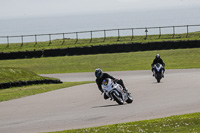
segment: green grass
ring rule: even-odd
[[[119,37],[107,37],[105,41],[104,42],[104,38],[93,38],[91,42],[90,43],[90,39],[79,39],[77,43],[76,40],[77,39],[65,39],[63,44],[63,39],[52,40],[50,45],[49,41],[43,42],[37,42],[37,44],[34,43],[36,42],[25,43],[24,42],[22,46],[22,43],[15,43],[7,45],[8,44],[1,44],[0,47],[0,52],[5,52],[22,51],[26,51],[26,50],[30,51],[34,50],[51,49],[61,48],[76,47],[92,46],[103,45],[121,44],[136,43],[141,43],[154,42],[173,41],[177,41],[196,40],[200,40],[200,32],[193,32],[188,34],[177,34],[174,36],[171,34],[165,34],[160,37],[158,36],[160,35],[149,35],[146,39],[146,36],[134,36],[133,40],[132,37],[133,36],[121,36],[119,41],[118,38]]]
[[[97,68],[102,68],[103,71],[116,71],[139,70],[151,70],[151,64],[157,53],[159,53],[166,64],[166,69],[179,69],[196,68],[200,68],[200,48],[194,48],[192,49],[187,49],[165,50],[156,51],[134,52],[125,53],[103,54],[92,55],[70,56],[54,57],[40,58],[26,59],[4,60],[0,60],[0,67],[15,67],[30,70],[38,74],[59,73],[65,73],[88,72],[93,72]]]
[[[0,67],[0,83],[14,82],[21,81],[28,81],[41,80],[50,79],[54,79],[56,78],[51,78],[39,76],[39,75],[31,71],[24,69],[15,68],[7,67]]]
[[[73,86],[78,85],[90,83],[93,83],[90,81],[87,81],[83,82],[64,82],[61,84],[49,84],[35,85],[20,87],[15,87],[7,89],[0,89],[0,102],[9,100],[23,97],[37,94],[46,92],[59,89]]]
[[[174,132],[179,133],[200,133],[200,113],[194,113],[192,114],[182,115],[156,119],[140,121],[125,123],[96,127],[80,129],[76,129],[63,131],[57,132],[51,132],[54,133],[163,133],[161,132],[170,133]]]

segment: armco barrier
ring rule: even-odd
[[[36,51],[26,51],[26,56],[25,54],[26,58],[34,58],[32,57],[36,58],[39,58],[43,56],[43,50],[36,50],[38,51],[34,50]]]
[[[127,52],[140,51],[162,50],[172,49],[189,48],[199,48],[200,46],[200,40],[196,40],[192,41],[175,41],[158,42],[140,43],[118,44],[112,45],[105,45],[86,47],[76,47],[72,48],[56,49],[38,50],[39,51],[33,50],[35,51],[13,52],[3,53],[2,51],[0,54],[0,60],[11,59],[16,59],[31,58],[50,57],[72,55],[81,55],[94,54],[113,53]]]
[[[58,56],[65,56],[67,53],[67,49],[47,49],[49,50],[44,50],[43,53],[44,58],[45,57]]]

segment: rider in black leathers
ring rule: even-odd
[[[101,86],[104,79],[109,78],[113,80],[115,80],[113,81],[121,85],[123,88],[125,92],[129,92],[128,91],[125,86],[122,80],[123,79],[119,79],[119,80],[115,78],[107,73],[103,73],[103,71],[99,68],[95,70],[96,82],[97,85],[100,91],[103,93],[102,86]],[[109,98],[104,92],[104,99],[108,99]]]
[[[164,66],[165,68],[165,64],[161,58],[159,54],[158,53],[153,61],[153,63],[151,64],[152,70],[153,73],[154,69],[154,65],[158,63],[162,64],[163,68],[163,75],[165,71],[165,70]],[[154,76],[154,75],[153,74],[153,76]],[[163,76],[164,78],[164,75]]]

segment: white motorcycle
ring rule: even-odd
[[[130,93],[124,92],[123,88],[120,84],[116,83],[111,79],[109,78],[105,78],[107,79],[103,80],[102,87],[103,90],[106,95],[110,98],[115,101],[120,105],[124,104],[125,102],[127,103],[131,103],[133,102],[132,95],[131,97]]]
[[[164,72],[164,70],[163,66],[159,63],[158,63],[154,65],[154,71],[153,72],[156,79],[158,83],[159,83],[162,78],[164,75],[163,70]]]

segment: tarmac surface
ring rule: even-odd
[[[134,100],[132,104],[118,105],[116,102],[108,100],[104,100],[95,83],[93,83],[66,88],[61,89],[45,93],[35,95],[13,100],[2,102],[0,102],[0,133],[34,133],[41,132],[60,131],[68,129],[72,129],[90,127],[119,123],[150,119],[197,112],[200,112],[200,69],[181,69],[179,70],[166,70],[164,79],[161,79],[161,83],[157,83],[150,70],[148,71],[134,71],[112,72],[107,72],[115,77],[121,78],[132,95]],[[62,80],[60,81],[95,81],[94,73],[70,73],[66,74],[47,74],[42,76],[56,77]]]

